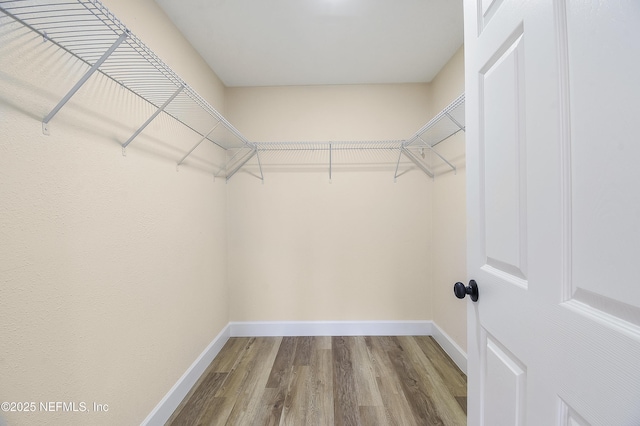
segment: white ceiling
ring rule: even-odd
[[[227,86],[262,86],[429,82],[463,43],[462,0],[168,0],[155,0]]]

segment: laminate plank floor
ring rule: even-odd
[[[351,336],[347,337],[281,337],[231,338],[169,419],[166,425],[201,425],[260,426],[264,425],[329,426],[387,426],[466,425],[466,378],[431,336]]]

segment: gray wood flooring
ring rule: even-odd
[[[235,426],[288,425],[303,426],[360,425],[364,426],[383,425],[466,425],[466,377],[432,338],[427,336],[360,337],[283,337],[231,338],[169,420],[167,425],[230,425]]]

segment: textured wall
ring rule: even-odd
[[[439,162],[438,174],[434,181],[433,190],[433,281],[433,296],[434,300],[433,319],[460,347],[466,350],[466,299],[460,302],[453,294],[453,284],[457,281],[466,282],[466,203],[465,142],[464,133],[462,132],[439,144],[437,148],[440,153],[457,167],[457,173],[453,173],[445,164]],[[432,115],[436,114],[464,91],[464,68],[463,47],[448,62],[431,84]]]
[[[326,152],[309,153],[302,156],[280,155],[264,155],[265,184],[251,175],[256,169],[250,167],[229,181],[229,277],[231,297],[230,312],[233,321],[290,320],[418,320],[431,318],[430,278],[431,190],[432,181],[421,171],[412,170],[393,181],[395,164],[383,166],[366,156],[348,158],[347,164],[336,165],[331,184],[328,175],[328,157]],[[407,138],[428,120],[428,84],[406,85],[296,87],[227,89],[228,118],[244,133],[254,140],[366,140]],[[290,168],[299,162],[313,163],[316,167]]]
[[[51,136],[42,135],[40,121],[86,70],[85,66],[29,32],[13,25],[2,25],[0,47],[0,343],[0,401],[64,402],[109,404],[107,413],[40,412],[32,413],[0,413],[0,424],[120,425],[140,423],[228,321],[226,274],[226,187],[223,181],[213,181],[212,172],[223,157],[210,145],[198,150],[191,166],[176,172],[175,162],[199,137],[167,117],[160,116],[130,147],[123,158],[120,145],[152,113],[148,105],[106,79],[94,76],[51,122]],[[105,2],[123,21],[216,106],[222,109],[223,87],[151,0]]]

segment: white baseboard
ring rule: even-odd
[[[441,329],[438,325],[434,323],[432,329],[432,336],[461,370],[467,375],[467,354],[455,342],[450,336]]]
[[[231,337],[295,336],[369,336],[432,335],[432,321],[304,321],[300,322],[292,321],[272,322],[229,322]]]
[[[176,383],[162,399],[140,425],[149,426],[164,425],[188,393],[217,355],[230,337],[230,327],[228,323],[224,328],[198,357]]]
[[[421,321],[307,321],[300,322],[292,321],[270,322],[229,322],[231,337],[295,336],[356,336],[360,335],[371,336],[431,335],[465,374],[467,373],[467,355],[453,339],[432,321],[423,320]]]
[[[294,321],[272,322],[230,322],[207,347],[157,405],[142,423],[143,426],[164,425],[225,344],[230,337],[298,336],[374,336],[431,335],[466,375],[467,371],[467,357],[465,352],[439,327],[433,321],[422,320],[418,321],[308,321],[298,322]]]

